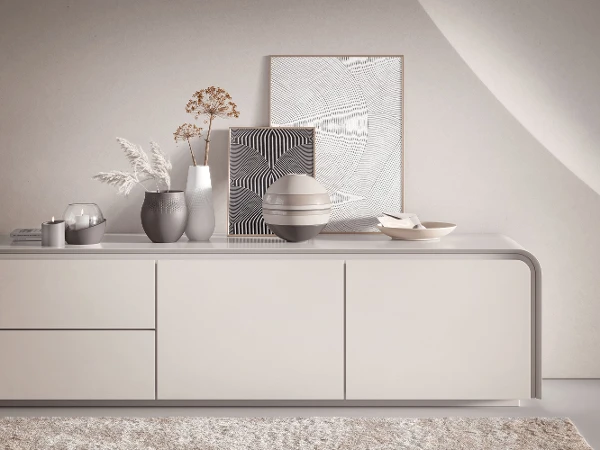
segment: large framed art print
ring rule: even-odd
[[[377,232],[377,217],[384,212],[399,212],[404,211],[403,56],[271,56],[270,121],[272,127],[315,127],[315,177],[328,191],[332,204],[331,220],[323,232],[336,233],[354,233]]]

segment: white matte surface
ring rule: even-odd
[[[283,261],[270,260],[193,261],[158,261],[158,399],[217,399],[221,400],[274,399],[344,399],[344,260],[307,260]]]
[[[155,322],[154,261],[90,260],[6,260],[0,260],[0,328],[103,328],[108,329],[131,328],[154,329]]]
[[[370,260],[348,261],[346,271],[346,377],[348,399],[499,400],[531,398],[531,276],[529,267],[521,261],[501,260],[431,260]]]
[[[40,400],[151,400],[155,397],[154,374],[154,346],[155,340],[154,331],[57,331],[16,331],[0,330],[0,399]]]
[[[228,238],[221,234],[216,234],[208,242],[192,242],[182,238],[179,242],[170,244],[154,244],[145,235],[135,234],[108,234],[98,246],[67,246],[63,249],[54,249],[44,248],[37,242],[24,242],[12,243],[8,236],[0,236],[0,258],[4,255],[26,255],[30,254],[45,255],[140,254],[290,254],[369,253],[386,254],[409,253],[441,253],[445,254],[466,253],[476,253],[519,254],[535,260],[523,247],[508,237],[498,234],[467,234],[453,233],[439,240],[426,242],[412,241],[395,241],[382,234],[368,235],[320,235],[308,241],[296,243],[290,243],[276,237],[270,238],[256,238],[250,237]]]
[[[597,82],[597,75],[600,70],[600,54],[595,43],[600,42],[600,3],[593,0],[566,1],[562,0],[525,1],[519,0],[419,0],[422,6],[459,54],[485,85],[523,126],[537,138],[546,148],[595,191],[600,195],[600,153],[597,146],[600,139],[600,131],[596,120],[600,113],[600,92],[592,88]]]
[[[141,235],[107,235],[102,245],[48,250],[35,243],[9,244],[6,237],[0,238],[0,264],[6,268],[6,301],[21,297],[23,281],[30,270],[41,272],[43,290],[52,292],[48,305],[39,306],[41,316],[36,314],[35,303],[42,293],[36,284],[27,284],[27,300],[34,305],[27,309],[16,303],[9,303],[7,321],[25,328],[46,325],[83,328],[102,323],[102,316],[117,328],[141,311],[154,313],[154,269],[158,259],[157,296],[158,307],[157,332],[159,343],[159,398],[163,400],[258,399],[262,400],[343,399],[343,376],[339,372],[339,359],[343,360],[344,261],[351,270],[355,262],[365,268],[358,275],[350,270],[346,277],[349,298],[352,287],[366,280],[359,297],[367,297],[365,317],[379,312],[371,301],[371,279],[399,263],[422,267],[426,275],[430,263],[433,273],[454,267],[475,267],[474,272],[495,262],[518,264],[536,285],[514,286],[520,298],[527,298],[527,311],[519,320],[528,321],[528,346],[539,341],[539,321],[535,330],[531,330],[532,301],[539,302],[540,267],[536,259],[512,240],[500,235],[462,235],[456,234],[435,242],[412,242],[392,241],[384,236],[320,236],[308,242],[291,244],[275,238],[226,238],[218,235],[209,242],[181,242],[173,244],[153,244]],[[87,295],[86,278],[103,271],[107,280],[115,279],[125,283],[127,296],[121,299],[116,295],[103,303],[104,296],[111,297],[111,281],[100,282],[96,296],[89,301],[71,302],[71,298]],[[455,293],[470,292],[468,280],[458,277],[454,285],[445,286],[446,295],[460,299]],[[539,387],[539,352],[529,358],[530,382]],[[75,292],[63,278],[71,267],[82,273],[73,280],[83,281]],[[379,285],[381,298],[386,298],[396,287],[390,287],[389,277]],[[489,297],[485,287],[493,282],[479,284],[481,297]],[[446,399],[442,397],[424,393],[423,399]],[[271,384],[272,368],[280,381]],[[522,398],[541,394],[537,387],[531,392]],[[515,312],[511,307],[500,312],[511,314]],[[265,373],[266,360],[272,367]],[[304,380],[310,380],[311,387],[304,386]],[[427,296],[436,300],[436,291]],[[129,312],[120,316],[121,308]],[[208,383],[199,382],[208,376]],[[145,291],[151,295],[140,296]]]

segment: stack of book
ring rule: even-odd
[[[11,237],[13,241],[41,241],[41,229],[15,229],[10,233],[10,237]]]

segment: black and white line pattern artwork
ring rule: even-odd
[[[352,57],[272,56],[271,61],[271,126],[311,126],[316,128],[316,179],[326,187],[332,200],[332,212],[330,222],[323,232],[338,233],[376,232],[377,217],[384,212],[403,211],[403,60],[402,56]]]
[[[314,175],[314,128],[261,128],[230,128],[228,234],[234,236],[272,235],[262,216],[262,198],[269,186],[275,181],[285,175],[292,174],[305,174]]]

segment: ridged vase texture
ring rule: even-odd
[[[210,170],[209,166],[190,166],[188,169],[188,174],[185,192],[185,196],[188,212],[188,219],[185,234],[190,241],[206,241],[210,239],[214,232],[215,224],[215,218],[212,194],[212,188]]]
[[[157,243],[171,243],[176,242],[180,239],[184,232],[186,227],[188,213],[184,193],[183,191],[161,191],[159,192],[146,192],[141,211],[141,220],[144,231],[151,241]]]

